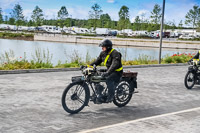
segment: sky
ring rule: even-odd
[[[100,5],[102,10],[103,10],[103,13],[108,13],[111,17],[112,20],[119,20],[118,13],[120,9],[123,5],[127,6],[129,9],[130,18],[131,22],[134,22],[134,18],[139,15],[145,14],[146,19],[147,17],[148,19],[151,14],[151,10],[152,11],[155,4],[159,4],[162,8],[162,4],[163,0],[0,0],[0,7],[1,7],[3,11],[3,15],[9,15],[15,4],[19,4],[22,6],[24,15],[28,19],[30,19],[31,14],[37,4],[41,9],[42,9],[47,19],[53,19],[57,17],[57,13],[61,7],[62,6],[66,6],[67,9],[69,13],[69,17],[81,19],[88,19],[89,16],[88,13],[91,9],[91,6],[95,4],[96,3]],[[165,15],[165,19],[168,23],[168,21],[174,21],[177,25],[182,19],[184,22],[186,13],[195,5],[199,5],[200,7],[200,0],[166,0]]]

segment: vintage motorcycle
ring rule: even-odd
[[[96,66],[83,66],[79,69],[82,71],[83,76],[80,76],[72,77],[72,83],[69,84],[64,91],[62,95],[62,100],[61,98],[62,105],[65,111],[71,114],[74,114],[79,112],[86,106],[88,106],[89,101],[93,101],[95,105],[96,104],[108,103],[106,102],[108,95],[108,89],[105,82],[106,82],[106,78],[105,78],[101,76],[103,72],[106,72],[106,69],[101,69],[97,70]],[[121,107],[126,106],[124,105],[128,104],[131,99],[133,94],[137,92],[135,89],[137,88],[137,72],[132,72],[128,71],[130,72],[124,72],[123,75],[118,84],[116,84],[115,94],[113,102],[116,106]],[[100,95],[101,93],[101,101],[97,100]]]
[[[198,85],[200,85],[200,65],[198,64],[199,60],[200,59],[192,59],[194,60],[187,63],[191,66],[188,67],[188,71],[185,76],[184,83],[186,88],[188,89],[192,89],[195,84]]]

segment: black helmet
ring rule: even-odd
[[[112,42],[108,39],[104,39],[99,45],[99,47],[106,47],[108,49],[106,50],[111,50],[112,48]]]

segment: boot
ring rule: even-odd
[[[107,98],[106,103],[109,103],[113,101],[114,99],[114,94],[109,94]]]

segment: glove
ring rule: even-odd
[[[109,76],[110,75],[106,72],[104,73],[100,76],[104,77],[104,78]]]
[[[81,65],[80,67],[80,71],[81,70],[86,66]]]

